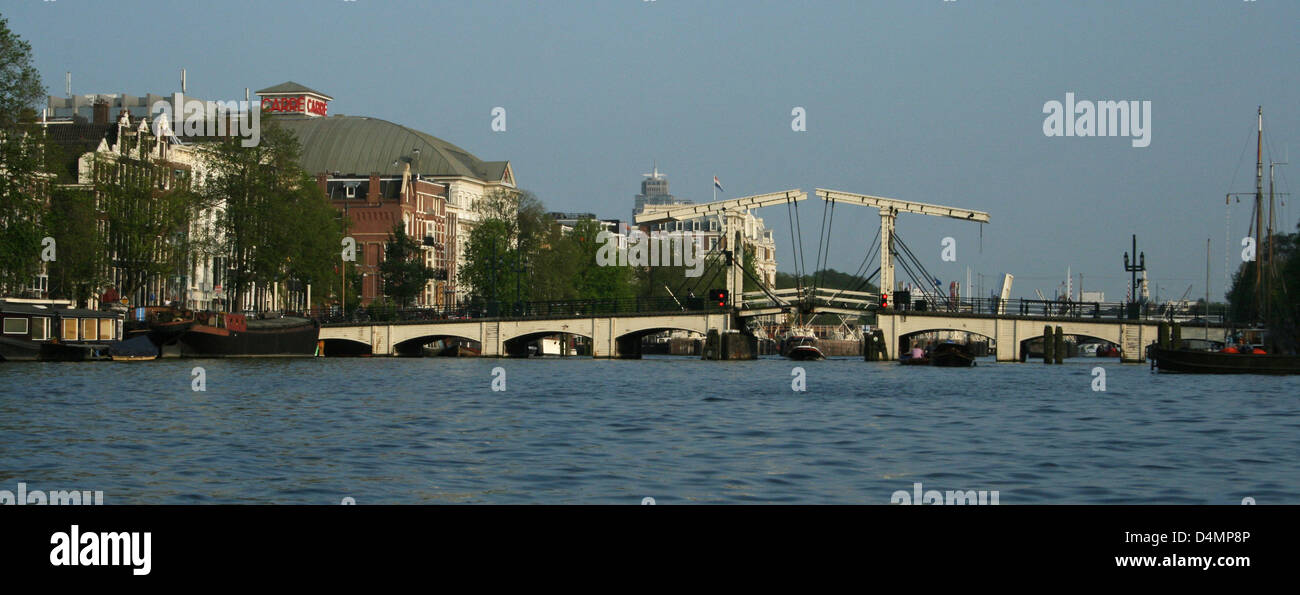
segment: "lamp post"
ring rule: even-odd
[[[1131,273],[1131,285],[1128,318],[1133,319],[1138,318],[1137,298],[1138,290],[1136,283],[1137,272],[1146,271],[1144,252],[1139,254],[1136,247],[1136,237],[1134,233],[1132,237],[1132,250],[1135,255],[1136,260],[1130,264],[1130,259],[1129,252],[1125,252],[1123,256],[1125,271]]]

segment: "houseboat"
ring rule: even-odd
[[[179,354],[183,357],[310,357],[316,355],[319,330],[319,323],[312,319],[293,317],[261,319],[250,319],[242,314],[211,312],[200,312],[195,314],[194,323],[178,336]]]
[[[109,344],[121,340],[122,320],[118,313],[72,308],[70,301],[4,298],[0,300],[0,361],[79,361],[109,359]]]

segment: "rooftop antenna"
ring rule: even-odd
[[[182,67],[181,72],[181,91],[184,95],[187,91],[187,82],[186,69]]]
[[[72,98],[71,88],[72,90],[72,77],[70,71],[65,71],[65,91],[68,98]]]
[[[657,168],[657,160],[654,160],[653,165],[653,173],[643,174],[643,177],[647,177],[653,180],[658,180],[662,178],[662,176],[659,172]]]

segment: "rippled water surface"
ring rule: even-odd
[[[633,361],[575,359],[431,359],[178,360],[132,363],[0,363],[0,490],[102,489],[106,503],[281,503],[334,504],[349,496],[359,503],[637,503],[648,496],[659,502],[888,503],[896,490],[998,490],[1001,503],[1239,503],[1248,496],[1260,503],[1300,503],[1300,377],[1155,375],[1146,367],[1105,360],[1106,392],[1092,391],[1094,359],[1077,359],[1063,365],[982,363],[974,369],[919,368],[846,359],[796,363],[777,358],[733,363],[665,357]],[[792,368],[806,369],[807,392],[791,391]],[[191,391],[193,366],[206,368],[206,392]],[[492,391],[493,367],[505,369],[506,391]]]

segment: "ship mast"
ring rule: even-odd
[[[1257,165],[1255,210],[1256,214],[1255,231],[1256,267],[1255,289],[1256,303],[1261,321],[1267,320],[1267,299],[1263,290],[1263,265],[1261,261],[1262,251],[1262,243],[1263,211],[1262,207],[1263,195],[1262,190],[1263,174],[1262,151],[1262,106],[1259,106],[1257,114]]]

